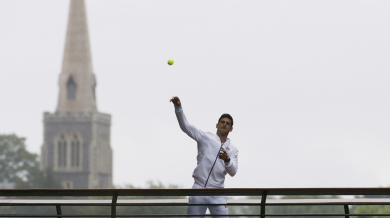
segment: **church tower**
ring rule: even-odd
[[[107,114],[99,113],[97,109],[95,87],[96,89],[96,79],[93,73],[88,31],[85,4],[85,0],[71,0],[68,21],[65,46],[61,73],[59,77],[59,94],[57,108],[55,113],[44,112],[44,142],[41,148],[41,170],[52,168],[55,176],[61,183],[64,188],[112,188],[112,151],[110,143],[110,136],[111,116]]]

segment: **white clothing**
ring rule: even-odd
[[[238,167],[238,149],[232,144],[230,139],[228,137],[222,147],[225,149],[230,159],[230,161],[226,163],[217,157],[221,148],[222,143],[218,135],[214,133],[204,132],[198,129],[189,123],[188,122],[181,106],[175,107],[175,112],[180,126],[183,131],[197,142],[198,151],[197,160],[197,165],[193,173],[193,177],[198,184],[206,188],[224,188],[225,175],[228,173],[232,177],[236,174]]]
[[[210,214],[227,215],[225,216],[218,216],[214,218],[228,218],[229,216],[228,207],[225,205],[217,205],[213,206],[209,205],[210,206],[204,205],[198,205],[194,206],[188,206],[187,213],[189,215],[199,215],[197,216],[190,216],[190,218],[203,218],[205,213],[208,207]],[[227,197],[225,196],[189,196],[189,204],[226,204],[227,202]],[[195,182],[192,188],[195,189],[203,189],[205,188]]]

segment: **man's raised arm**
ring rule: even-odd
[[[176,117],[177,117],[180,127],[182,130],[184,132],[189,136],[195,140],[198,141],[204,133],[200,130],[198,129],[188,122],[185,116],[182,108],[180,99],[176,96],[169,101],[172,102],[174,104],[175,108]]]

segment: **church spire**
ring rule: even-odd
[[[97,109],[95,95],[95,88],[96,84],[95,77],[93,73],[90,49],[88,29],[85,6],[85,0],[71,0],[70,5],[67,30],[62,69],[60,76],[59,83],[60,90],[57,108],[56,112],[97,112]]]

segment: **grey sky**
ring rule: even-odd
[[[367,187],[386,186],[390,184],[390,133],[390,28],[390,1],[275,1],[243,0],[150,1],[90,0],[86,3],[94,71],[97,78],[97,100],[99,112],[112,114],[112,145],[114,153],[114,184],[130,183],[142,186],[149,178],[190,188],[193,182],[191,175],[196,163],[196,143],[180,130],[172,106],[168,101],[174,94],[180,97],[188,120],[202,130],[215,132],[215,124],[222,113],[231,113],[235,122],[230,138],[239,149],[239,170],[235,177],[226,179],[226,187]],[[61,68],[69,4],[69,0],[0,0],[0,133],[14,133],[26,137],[29,150],[39,153],[43,138],[42,115],[44,111],[54,112],[58,95],[58,78]],[[174,59],[175,65],[167,66],[167,59]]]

